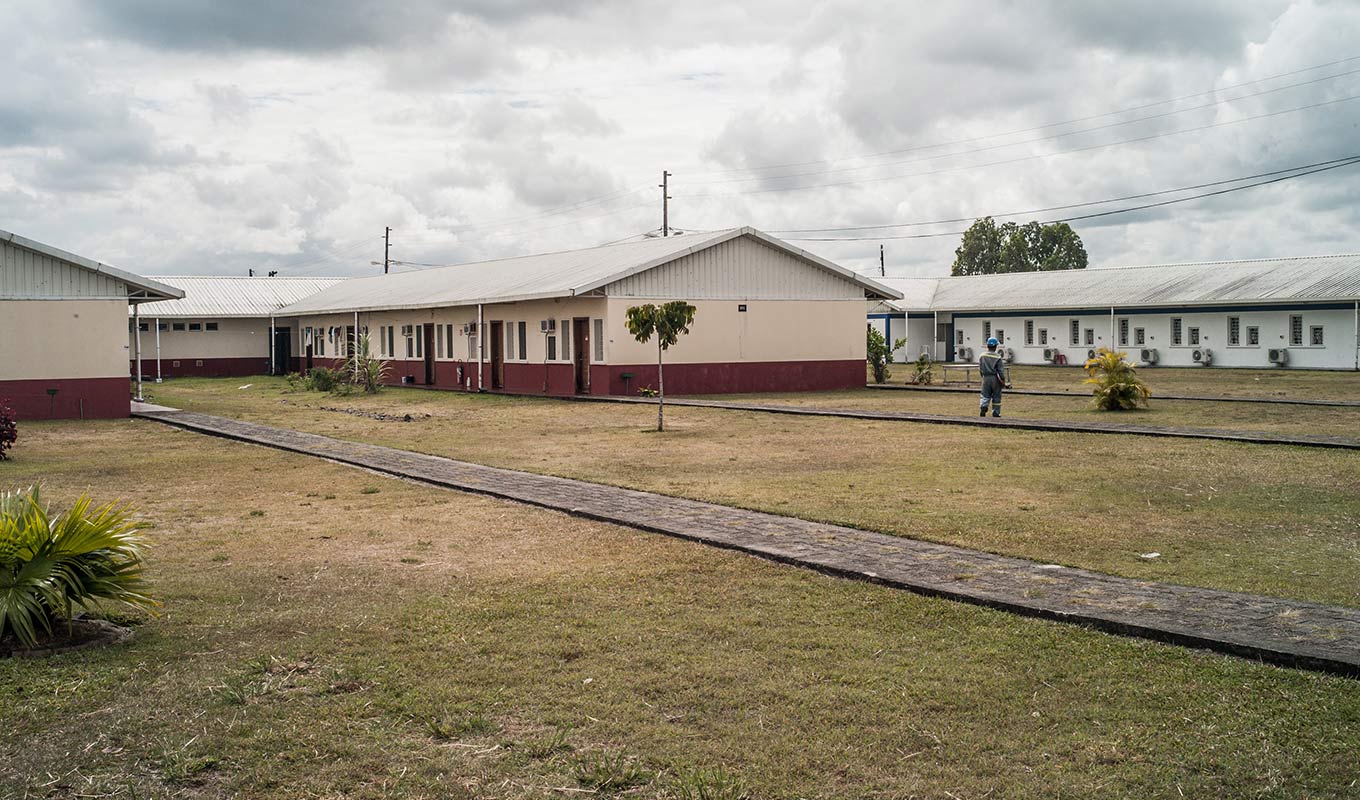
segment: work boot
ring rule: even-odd
[[[1001,414],[999,410],[993,412],[992,417],[997,418],[1001,417]]]
[[[987,409],[988,408],[984,407],[980,409],[980,417],[986,417],[987,413]]]

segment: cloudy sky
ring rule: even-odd
[[[249,267],[289,275],[369,275],[383,255],[382,228],[392,226],[392,257],[417,266],[591,246],[635,236],[660,227],[660,171],[672,172],[671,225],[696,231],[750,224],[791,239],[859,237],[857,241],[797,243],[858,270],[877,271],[879,242],[886,246],[888,275],[945,275],[964,224],[955,222],[853,231],[809,231],[965,218],[1097,201],[1226,180],[1360,154],[1360,3],[1353,0],[1082,0],[678,3],[660,0],[335,0],[303,3],[274,0],[19,0],[7,4],[6,43],[0,55],[0,227],[144,274],[244,274]],[[1095,266],[1360,251],[1360,165],[1162,208],[1075,222]],[[1048,219],[1188,196],[1183,193],[1013,218]]]

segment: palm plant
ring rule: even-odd
[[[387,377],[389,369],[388,363],[371,354],[371,336],[366,332],[359,335],[345,366],[345,371],[349,381],[363,389],[365,393],[372,394],[378,392]]]
[[[148,609],[158,605],[147,593],[141,567],[146,543],[141,534],[144,524],[131,519],[132,507],[111,503],[95,508],[90,497],[82,495],[69,510],[54,515],[41,499],[39,488],[0,493],[0,638],[11,636],[26,648],[37,644],[40,630],[50,634],[55,622],[70,621],[74,607],[110,600]]]
[[[663,352],[678,341],[679,336],[689,333],[689,325],[693,323],[696,307],[686,302],[677,300],[658,305],[648,304],[628,308],[626,312],[626,325],[639,343],[647,343],[651,338],[656,337],[658,361],[658,431],[664,431],[664,401]]]
[[[1085,362],[1084,368],[1089,377],[1083,383],[1093,385],[1094,406],[1098,409],[1107,411],[1132,410],[1142,406],[1146,407],[1151,394],[1150,388],[1136,373],[1134,365],[1127,360],[1127,353],[1101,348],[1095,357]]]

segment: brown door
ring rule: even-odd
[[[424,351],[425,385],[435,385],[435,329],[432,323],[423,324]]]
[[[504,385],[504,337],[503,322],[496,321],[490,323],[489,341],[491,354],[490,358],[492,389],[501,389]]]
[[[590,358],[591,346],[589,330],[589,319],[576,317],[573,321],[573,333],[575,377],[575,391],[579,394],[590,393]]]
[[[309,373],[314,367],[314,353],[312,344],[308,343],[306,347],[306,369]]]

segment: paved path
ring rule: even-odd
[[[310,455],[454,489],[488,495],[739,551],[784,563],[1041,618],[1082,624],[1117,633],[1205,648],[1286,665],[1360,676],[1360,610],[1289,600],[1133,580],[871,532],[598,484],[478,465],[438,457],[184,411],[150,411],[137,416],[194,431]]]
[[[1310,406],[1360,408],[1360,400],[1302,399],[1235,396],[1168,395],[1156,394],[1153,400],[1247,403]],[[876,390],[960,393],[979,394],[979,387],[937,386],[925,386],[902,384],[866,384],[866,388]],[[1032,396],[1045,396],[1090,399],[1089,393],[1082,393],[1052,390],[1018,389],[1007,389],[1004,393]]]
[[[983,418],[975,415],[957,416],[904,411],[842,409],[807,406],[744,403],[716,400],[666,399],[666,405],[809,416],[834,417],[882,421],[897,421],[1039,431],[1135,435],[1240,442],[1254,444],[1283,445],[1360,450],[1360,439],[1320,434],[1295,434],[1235,429],[1161,426],[1129,423],[1052,420],[1013,417]],[[656,400],[649,398],[577,395],[563,398],[580,402],[599,402],[656,405]]]

